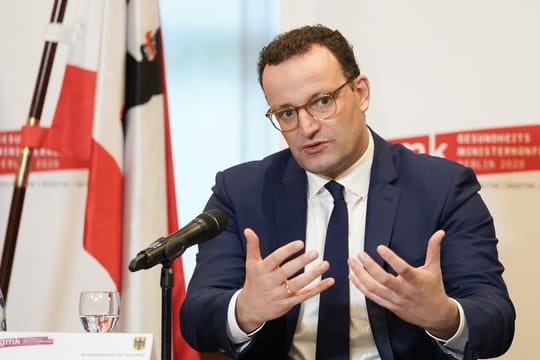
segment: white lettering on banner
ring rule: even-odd
[[[405,142],[401,144],[404,146],[415,153],[419,154],[423,154],[426,153],[426,149],[424,145],[420,142],[413,143]]]
[[[457,156],[462,157],[476,157],[499,156],[511,156],[534,157],[538,156],[540,153],[540,146],[494,146],[457,146]]]
[[[540,125],[526,125],[513,127],[473,130],[415,136],[407,138],[396,139],[392,142],[401,143],[415,153],[428,154],[449,159],[471,168],[479,175],[485,174],[529,171],[540,170]]]
[[[514,133],[480,133],[482,134],[470,133],[465,132],[458,134],[457,139],[457,144],[499,144],[503,143],[508,144],[527,144],[531,142],[531,134],[529,133],[518,132]]]
[[[33,148],[33,155],[31,165],[31,171],[50,171],[70,169],[86,169],[88,165],[85,161],[63,157],[59,151],[45,148]],[[22,137],[20,132],[0,132],[0,175],[15,173],[19,164],[19,159]]]
[[[429,135],[429,147],[430,151],[429,154],[435,156],[439,157],[446,158],[444,151],[448,148],[448,144],[446,142],[442,142],[439,144],[436,143],[436,138],[434,134]]]
[[[446,149],[448,148],[448,144],[446,142],[442,142],[439,144],[436,143],[436,139],[434,134],[432,134],[427,137],[427,144],[420,142],[403,142],[402,144],[410,150],[418,154],[426,154],[426,153],[430,155],[439,157],[446,158],[445,153]]]

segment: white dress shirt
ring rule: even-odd
[[[349,256],[360,252],[364,250],[365,224],[370,174],[374,150],[373,140],[370,135],[368,146],[363,156],[344,173],[334,180],[344,186],[344,197],[347,204],[349,227]],[[321,254],[319,261],[306,266],[306,270],[322,261],[326,235],[326,230],[333,207],[333,197],[323,186],[330,180],[307,171],[308,189],[308,196],[306,238],[305,246],[307,251],[316,250]],[[379,359],[378,354],[369,324],[366,307],[365,297],[349,280],[350,290],[350,351],[351,359]],[[319,302],[321,296],[315,296],[302,303],[299,314],[298,324],[295,332],[290,353],[292,359],[315,359]]]
[[[368,146],[362,157],[344,173],[334,180],[344,186],[344,197],[347,204],[349,221],[349,256],[357,254],[364,250],[365,224],[370,174],[374,151],[373,139],[370,133]],[[315,262],[306,266],[306,270],[321,262],[324,250],[326,231],[333,205],[333,197],[323,186],[330,180],[306,171],[308,184],[307,204],[307,217],[305,247],[305,251],[317,250],[321,257]],[[367,313],[365,296],[349,280],[350,290],[350,354],[352,360],[373,360],[380,359],[372,334]],[[289,359],[315,359],[319,300],[321,296],[317,295],[301,303],[298,321],[289,355]],[[461,305],[456,301],[460,314],[460,326],[455,335],[449,341],[443,341],[434,337],[438,342],[442,350],[458,359],[462,359],[462,355],[468,336],[468,329]],[[244,333],[238,326],[235,316],[235,308],[238,290],[232,298],[229,304],[227,329],[230,339],[239,346],[237,350],[241,352],[248,343],[250,339],[260,328],[249,334]],[[319,281],[320,277],[314,280]]]

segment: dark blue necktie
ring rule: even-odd
[[[320,295],[316,352],[316,360],[323,360],[337,359],[349,360],[349,329],[350,325],[349,304],[349,285],[347,260],[348,256],[348,213],[346,203],[343,196],[343,186],[333,180],[324,185],[334,199],[334,206],[330,218],[327,230],[324,254],[324,259],[330,263],[330,267],[322,278],[331,277],[335,278],[335,284]]]

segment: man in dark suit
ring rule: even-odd
[[[261,51],[259,59],[259,79],[270,108],[266,115],[285,138],[289,148],[259,161],[242,164],[219,173],[207,208],[222,208],[229,216],[228,228],[215,239],[200,245],[196,266],[181,312],[181,326],[185,339],[197,350],[227,352],[231,357],[251,359],[469,359],[501,355],[508,349],[513,339],[515,312],[502,277],[503,267],[498,259],[493,221],[478,192],[480,187],[472,170],[444,159],[414,154],[402,146],[387,143],[366,125],[365,113],[369,104],[369,81],[359,70],[351,47],[339,32],[320,26],[307,26],[280,35]],[[343,261],[334,261],[329,252],[334,240],[327,232],[338,205],[344,199],[345,226],[345,241]],[[338,183],[342,197],[331,195],[327,182]],[[345,309],[347,329],[335,325]],[[334,310],[325,310],[330,302]]]

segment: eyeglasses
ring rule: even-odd
[[[337,109],[336,97],[341,89],[351,82],[354,79],[349,79],[332,92],[319,94],[312,96],[305,104],[298,106],[286,106],[274,110],[270,109],[266,112],[265,116],[269,119],[274,127],[278,130],[282,132],[292,131],[298,127],[298,113],[300,109],[304,109],[314,118],[320,120],[325,120],[334,115]]]

